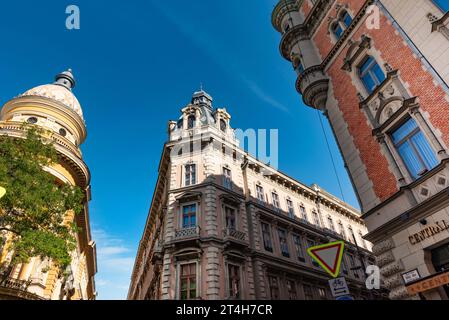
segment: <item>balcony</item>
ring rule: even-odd
[[[319,110],[325,110],[326,106],[328,91],[329,84],[329,80],[324,71],[323,67],[321,65],[317,65],[306,69],[305,71],[298,76],[296,83],[296,88],[298,92],[302,95],[305,104]]]
[[[298,7],[296,1],[297,0],[282,0],[278,2],[278,3],[275,7],[272,13],[272,24],[274,28],[276,28],[277,31],[282,32],[282,28],[281,23],[285,15],[291,13],[289,12],[293,12],[298,11]]]
[[[177,229],[175,232],[175,239],[178,240],[182,240],[194,238],[199,238],[200,234],[200,227],[198,226],[194,226],[192,227],[188,227],[180,229]]]
[[[296,25],[285,32],[281,39],[279,49],[281,54],[286,60],[291,61],[291,57],[292,49],[299,41],[308,40],[309,38],[307,30],[303,25]]]
[[[28,291],[28,287],[29,287],[32,281],[21,280],[15,279],[5,275],[0,274],[0,300],[4,299],[7,300],[42,300],[43,298],[39,296]]]
[[[246,234],[233,228],[225,228],[223,231],[223,236],[225,239],[229,239],[241,241],[246,241]]]

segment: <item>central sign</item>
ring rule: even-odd
[[[415,245],[423,241],[428,238],[432,237],[441,232],[449,229],[449,224],[444,220],[440,220],[442,221],[436,221],[435,224],[427,227],[421,231],[410,236],[409,237],[409,242],[413,245]]]

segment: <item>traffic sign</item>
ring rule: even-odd
[[[6,189],[2,187],[0,187],[0,198],[2,198],[6,193]]]
[[[333,297],[348,296],[350,293],[348,286],[344,277],[338,277],[340,278],[331,279],[329,280],[329,284]]]
[[[344,296],[341,296],[336,298],[336,300],[341,301],[352,301],[355,299],[352,296],[348,295]]]
[[[307,251],[310,256],[327,272],[334,278],[335,278],[339,275],[341,263],[343,255],[344,247],[344,241],[337,241],[333,242],[308,248]]]

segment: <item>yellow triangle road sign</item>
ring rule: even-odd
[[[2,198],[6,193],[6,189],[2,187],[0,187],[0,198]]]
[[[307,251],[310,256],[327,272],[334,278],[338,277],[340,270],[341,263],[343,255],[344,247],[344,241],[337,241],[329,243],[308,248]]]

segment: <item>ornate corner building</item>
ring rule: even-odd
[[[369,232],[364,238],[373,243],[373,249],[391,299],[449,299],[449,285],[422,287],[419,295],[410,294],[406,287],[404,274],[414,275],[414,280],[432,277],[449,270],[449,150],[449,14],[447,1],[415,0],[383,0],[373,1],[351,0],[280,0],[272,13],[272,24],[282,35],[280,46],[281,55],[292,63],[297,74],[296,89],[302,96],[305,104],[323,112],[329,120],[362,208],[363,217]]]
[[[370,251],[372,245],[362,238],[367,231],[359,212],[317,186],[308,187],[275,169],[266,165],[241,149],[230,123],[231,115],[223,108],[213,109],[211,96],[202,90],[193,94],[192,102],[181,110],[181,117],[176,121],[169,122],[169,137],[163,148],[158,178],[143,235],[138,250],[127,299],[139,300],[159,299],[331,299],[328,282],[329,276],[305,253],[308,247],[337,239],[346,241],[347,247],[341,273],[347,277],[351,292],[357,299],[369,299],[370,295],[365,285],[364,265],[372,264],[374,259]]]
[[[90,186],[90,172],[82,157],[80,146],[86,139],[86,128],[81,106],[71,89],[75,86],[75,80],[70,69],[57,75],[55,83],[39,86],[31,89],[7,102],[2,108],[0,114],[0,134],[23,139],[25,135],[24,122],[43,128],[53,142],[60,159],[58,163],[46,169],[60,182],[78,186],[84,191],[86,195],[81,213],[75,216],[69,214],[68,219],[74,219],[79,230],[76,236],[77,248],[72,254],[71,264],[66,271],[68,275],[64,278],[59,278],[57,269],[48,262],[36,257],[31,259],[29,263],[17,265],[9,272],[0,276],[0,299],[42,299],[61,300],[96,299],[94,276],[97,271],[95,242],[91,239],[88,205],[91,197]],[[6,246],[0,249],[0,261],[6,261],[12,257]]]

